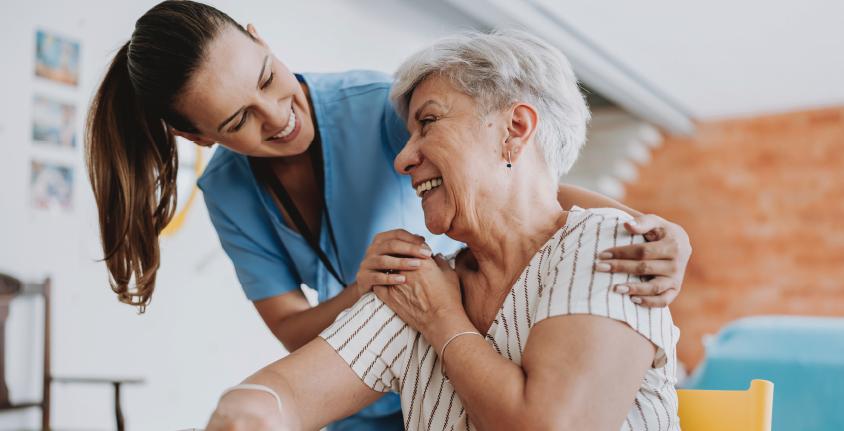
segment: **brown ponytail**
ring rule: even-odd
[[[168,126],[187,132],[196,132],[195,126],[173,109],[174,101],[201,60],[203,51],[224,24],[244,30],[235,21],[213,7],[189,1],[166,1],[154,7],[138,20],[131,40],[122,46],[115,56],[91,104],[86,125],[86,162],[97,206],[104,257],[110,276],[110,285],[120,301],[138,307],[142,313],[150,301],[160,263],[158,236],[174,215],[176,205],[176,180],[178,161],[174,138]]]
[[[159,262],[158,235],[171,219],[176,206],[176,177],[178,163],[174,140],[161,119],[147,114],[135,94],[129,79],[127,64],[128,42],[117,53],[92,103],[88,117],[86,151],[88,171],[99,213],[100,231],[111,286],[121,302],[139,306],[142,312],[149,301],[153,290]],[[131,291],[129,287],[133,277],[137,288]]]

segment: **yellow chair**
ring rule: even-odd
[[[680,426],[683,431],[770,431],[772,420],[773,392],[774,386],[772,382],[764,380],[752,380],[749,390],[743,391],[709,390],[678,390]]]

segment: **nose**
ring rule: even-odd
[[[394,160],[394,169],[399,173],[405,175],[410,175],[412,170],[420,165],[424,159],[419,147],[418,142],[412,136]]]
[[[258,105],[258,110],[264,121],[263,122],[262,128],[264,132],[271,133],[275,132],[285,127],[289,119],[290,112],[286,107],[290,105],[284,102],[289,99],[284,99],[264,98]]]

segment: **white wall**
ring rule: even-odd
[[[527,0],[524,3],[537,5],[583,34],[598,47],[686,109],[696,119],[709,119],[844,105],[844,2],[837,0],[770,1],[766,0],[718,0],[687,2],[668,0],[628,1]]]
[[[32,93],[45,93],[78,105],[77,123],[81,129],[86,104],[114,51],[130,36],[135,20],[156,2],[82,1],[5,2],[0,13],[0,47],[4,60],[0,72],[0,200],[0,270],[32,281],[50,275],[54,279],[53,368],[56,375],[139,376],[148,380],[145,386],[126,388],[123,408],[131,430],[163,430],[203,426],[222,389],[284,353],[241,293],[229,261],[222,252],[201,203],[194,209],[183,232],[162,242],[162,264],[154,301],[146,314],[139,317],[133,308],[118,303],[108,288],[97,237],[96,212],[83,167],[82,150],[56,152],[31,145]],[[386,0],[340,1],[225,0],[212,2],[239,21],[253,23],[283,61],[296,71],[330,71],[358,68],[392,71],[406,55],[439,36],[468,25],[456,17],[433,17],[419,6]],[[34,301],[15,303],[7,332],[11,351],[7,353],[7,379],[15,401],[38,396],[40,313]],[[53,426],[64,429],[112,429],[111,393],[108,388],[54,385]],[[34,78],[34,29],[43,28],[81,41],[81,82],[77,89]],[[71,213],[45,213],[29,208],[30,158],[64,161],[75,168],[74,207]],[[35,428],[37,413],[33,411],[0,414],[0,429]]]

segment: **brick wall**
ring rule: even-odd
[[[742,316],[762,314],[786,314],[844,316],[844,108],[828,109],[703,124],[692,138],[667,137],[664,145],[654,152],[652,162],[641,168],[639,178],[627,187],[626,203],[640,210],[659,214],[684,226],[690,235],[694,250],[682,293],[672,307],[675,319],[682,332],[679,348],[680,359],[692,368],[703,356],[702,335],[715,332],[726,323]]]

